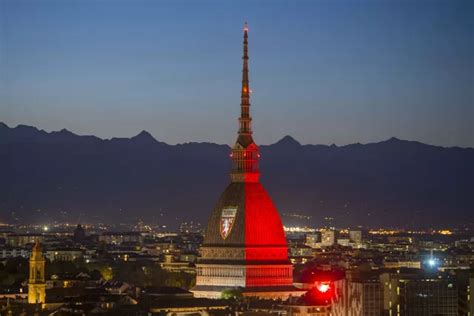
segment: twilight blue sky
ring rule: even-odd
[[[258,144],[269,144],[289,133],[303,143],[342,144],[378,141],[392,136],[446,146],[474,146],[474,2],[457,0],[289,1],[140,1],[84,0],[80,1],[0,0],[0,120],[11,126],[22,124],[33,125],[48,131],[66,128],[80,134],[93,134],[106,138],[114,136],[130,137],[145,129],[158,139],[170,143],[193,141],[209,141],[229,144],[234,141],[237,127],[241,73],[242,23],[248,20],[250,27],[250,74],[255,137]]]

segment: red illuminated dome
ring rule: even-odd
[[[239,120],[238,138],[232,150],[231,157],[232,161],[231,182],[221,196],[209,220],[204,241],[204,246],[245,246],[245,260],[288,260],[287,251],[287,246],[282,224],[278,212],[268,194],[260,183],[258,163],[260,156],[258,147],[253,140],[252,135],[250,111],[250,93],[248,73],[248,27],[244,26],[244,33],[243,71],[241,95],[241,114]]]
[[[253,140],[252,135],[250,109],[250,93],[248,73],[248,27],[244,27],[244,43],[241,100],[241,113],[239,119],[238,137],[230,155],[232,160],[231,182],[221,195],[210,217],[201,249],[201,256],[197,265],[197,273],[196,286],[193,291],[196,296],[218,298],[224,290],[239,288],[243,291],[243,295],[270,298],[283,298],[302,294],[293,287],[292,266],[288,259],[288,250],[282,223],[277,210],[268,194],[259,181],[259,170],[258,163],[260,156],[258,147]]]
[[[232,182],[225,190],[218,201],[214,210],[209,220],[204,241],[204,246],[209,247],[229,247],[234,246],[245,247],[245,257],[240,259],[251,260],[282,260],[287,262],[288,258],[287,253],[287,246],[282,224],[278,212],[268,194],[259,182]]]

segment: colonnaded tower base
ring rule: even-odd
[[[196,286],[192,290],[196,297],[220,298],[223,292],[235,289],[240,290],[244,296],[256,296],[261,298],[284,299],[304,293],[293,286],[293,269],[288,257],[288,249],[282,224],[277,210],[268,194],[259,181],[258,161],[260,157],[258,146],[254,142],[252,136],[250,111],[250,92],[248,74],[248,29],[245,25],[241,101],[241,114],[239,120],[238,137],[231,154],[232,161],[231,182],[220,197],[209,220],[201,250],[201,256],[198,261]]]

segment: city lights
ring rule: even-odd
[[[335,316],[474,315],[474,197],[474,139],[471,135],[472,76],[474,67],[474,5],[468,0],[446,1],[308,1],[295,5],[289,0],[261,4],[248,1],[120,1],[102,1],[97,5],[82,1],[0,1],[2,9],[0,67],[2,71],[0,107],[0,315],[242,315]],[[246,21],[247,16],[255,27],[251,34]]]
[[[438,259],[434,257],[429,257],[425,262],[428,268],[433,269],[437,268],[440,264],[439,260]]]

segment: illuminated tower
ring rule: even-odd
[[[29,271],[28,294],[28,303],[33,304],[41,304],[45,303],[45,260],[42,253],[42,249],[38,240],[33,247],[29,263],[30,267]]]
[[[291,295],[301,295],[293,286],[292,267],[288,259],[287,245],[283,228],[278,212],[268,194],[259,181],[259,172],[258,161],[260,157],[259,150],[252,137],[250,109],[250,95],[248,61],[248,28],[246,24],[244,30],[242,84],[238,137],[231,153],[232,165],[231,182],[221,195],[209,219],[199,260],[197,266],[197,274],[196,287],[192,290],[195,296],[202,297],[219,298],[222,292],[228,289],[240,288],[245,296],[254,296],[270,298],[285,298]]]

